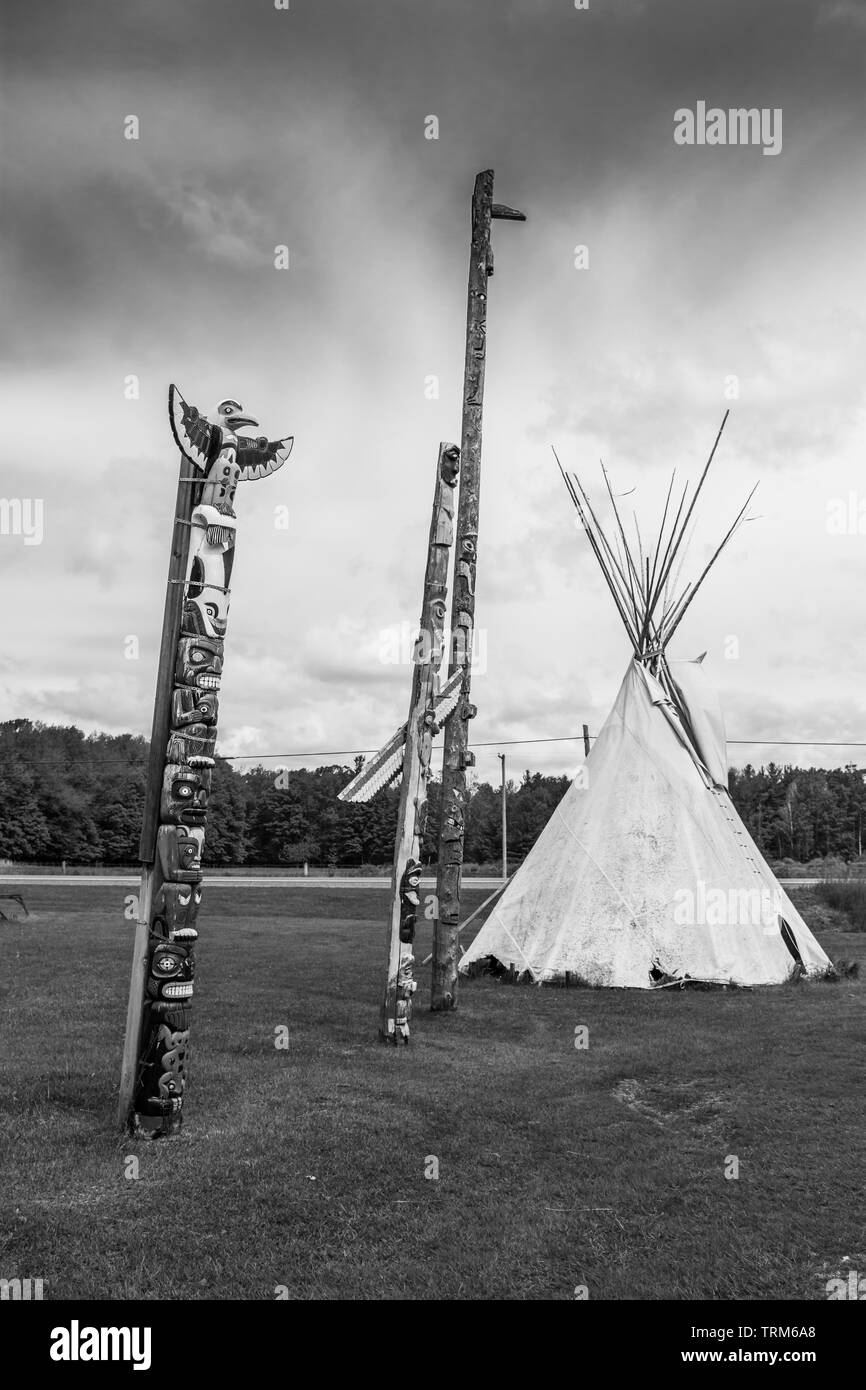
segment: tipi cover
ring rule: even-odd
[[[463,972],[488,957],[542,982],[566,978],[597,986],[652,988],[682,978],[745,985],[781,983],[795,972],[814,975],[831,964],[747,832],[721,780],[727,776],[723,724],[718,706],[698,662],[666,664],[680,708],[638,659],[631,662],[611,712],[585,764],[459,965]]]

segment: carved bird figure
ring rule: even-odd
[[[276,471],[288,458],[294,442],[292,436],[271,442],[266,436],[251,438],[237,434],[240,429],[258,426],[258,421],[245,413],[240,403],[232,399],[222,400],[210,415],[205,416],[185,401],[176,386],[171,385],[169,392],[169,414],[173,433],[178,446],[195,468],[206,475],[200,503],[213,506],[225,516],[234,517],[233,502],[237,482],[258,479]]]

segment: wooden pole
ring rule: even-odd
[[[497,754],[501,761],[501,797],[502,847],[502,877],[505,882],[508,877],[507,852],[507,799],[506,792],[505,753]]]
[[[149,947],[149,931],[155,876],[159,871],[155,865],[161,789],[170,724],[173,675],[181,622],[195,480],[188,460],[181,454],[164,611],[162,635],[158,662],[154,711],[149,752],[143,821],[140,843],[141,880],[125,1034],[118,1107],[118,1123],[125,1129],[129,1122],[133,1103],[140,1043]]]
[[[421,608],[420,629],[413,660],[414,666],[405,741],[391,889],[391,905],[387,934],[388,967],[379,1030],[380,1041],[408,1043],[412,998],[415,991],[413,946],[420,885],[420,838],[423,832],[439,670],[443,655],[443,639],[447,602],[448,559],[453,539],[454,494],[461,453],[455,444],[440,443]]]
[[[583,724],[583,738],[585,757],[588,757],[590,752],[590,738],[589,729],[587,724]]]
[[[437,881],[438,914],[434,922],[431,1008],[436,1012],[456,1008],[460,894],[467,797],[466,768],[474,764],[474,755],[469,751],[468,721],[477,712],[470,699],[479,508],[483,394],[485,381],[487,286],[494,269],[490,237],[491,218],[525,221],[525,214],[492,202],[493,170],[478,173],[473,191],[461,443],[461,480],[457,527],[455,569],[451,611],[451,650],[448,675],[463,670],[463,695],[445,725]]]

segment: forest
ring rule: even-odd
[[[0,861],[78,866],[136,864],[146,778],[147,740],[137,735],[85,734],[77,728],[14,720],[0,724]],[[344,805],[335,798],[357,767],[336,765],[290,771],[258,765],[243,772],[219,758],[213,771],[205,860],[214,865],[358,867],[388,865],[392,859],[398,792],[396,784],[363,805]],[[860,771],[852,766],[828,771],[770,764],[766,768],[731,769],[729,785],[734,804],[766,857],[804,862],[829,856],[848,861],[861,857],[866,785]],[[569,779],[528,772],[507,787],[509,867],[522,861],[567,789]],[[496,866],[501,862],[501,789],[480,781],[473,786],[466,819],[465,861]],[[431,782],[421,859],[435,862],[439,784]]]

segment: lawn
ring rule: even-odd
[[[133,928],[122,916],[124,889],[50,885],[24,888],[32,918],[0,924],[0,1009],[4,1039],[0,1277],[44,1278],[47,1298],[273,1299],[282,1288],[293,1298],[571,1299],[582,1285],[591,1299],[816,1299],[844,1257],[866,1269],[862,1176],[865,1154],[862,980],[723,992],[544,990],[481,979],[463,983],[460,1010],[449,1017],[428,1014],[429,967],[421,969],[411,1048],[397,1050],[376,1044],[387,893],[378,889],[204,890],[185,1130],[177,1141],[135,1142],[115,1132],[115,1109]],[[866,960],[866,934],[839,931],[842,918],[824,906],[814,920],[830,957]],[[273,1046],[281,1024],[290,1030],[287,1051]],[[575,1027],[589,1028],[587,1049],[575,1048]],[[429,951],[429,923],[424,922],[416,955]],[[487,894],[466,892],[467,911]]]

